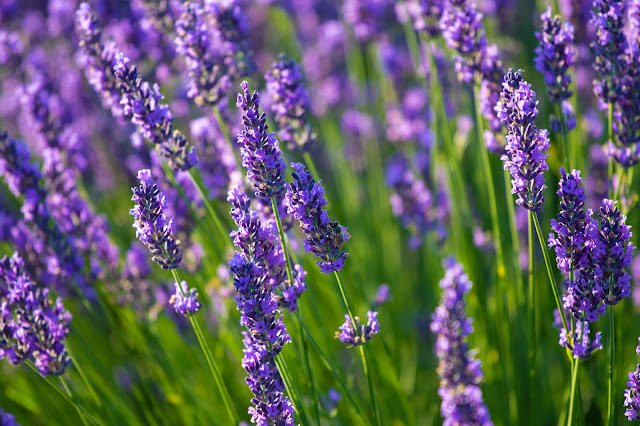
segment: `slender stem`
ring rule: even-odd
[[[513,266],[516,280],[518,303],[524,308],[526,294],[524,288],[524,283],[523,276],[519,262],[520,257],[520,246],[519,235],[516,222],[516,218],[513,199],[512,200],[510,175],[508,171],[504,169],[504,177],[507,212],[509,223],[511,238]],[[533,240],[530,236],[529,241]],[[528,221],[532,221],[530,217]]]
[[[289,375],[290,370],[288,366],[284,357],[281,354],[275,357],[275,362],[281,377],[284,383],[286,391],[290,396],[293,401],[294,407],[299,410],[303,421],[300,423],[305,424],[311,424],[305,408],[300,398],[296,387],[293,381]]]
[[[567,324],[560,299],[560,294],[559,290],[552,267],[546,244],[543,236],[542,231],[537,214],[533,213],[532,215],[538,238],[543,254],[544,259],[552,290],[556,304],[557,309],[559,310],[562,322],[563,328],[568,331]]]
[[[212,374],[215,382],[221,395],[228,414],[234,424],[239,424],[239,419],[234,407],[230,400],[229,393],[217,367],[209,347],[203,334],[199,324],[193,316],[188,317],[193,328]],[[185,294],[181,284],[182,281],[177,270],[173,268],[171,271],[178,288],[184,297]]]
[[[529,415],[531,419],[529,424],[536,425],[536,377],[535,373],[536,367],[536,356],[535,313],[535,289],[533,280],[534,260],[533,218],[533,213],[529,211],[528,218],[528,234],[529,254],[528,277],[528,290],[529,294],[528,301],[529,343]]]
[[[237,152],[233,143],[233,140],[228,127],[218,107],[214,106],[212,109],[218,125],[218,127],[223,135],[233,157],[235,162],[236,168],[239,172],[242,172],[241,164],[237,156]]]
[[[361,351],[361,358],[363,365],[364,372],[367,377],[370,395],[373,408],[374,424],[379,426],[379,420],[377,404],[375,396],[375,390],[366,361],[366,359],[363,348]],[[345,307],[347,311],[354,330],[357,332],[358,329],[353,310],[344,289],[344,287],[337,271],[334,271],[334,275],[336,279]]]
[[[278,208],[278,205],[275,197],[272,197],[271,200],[272,208],[276,222],[281,244],[285,259],[287,276],[289,281],[289,285],[293,285],[294,282],[292,270],[292,265],[289,253],[287,246],[283,228]]]
[[[319,180],[319,175],[312,157],[311,156],[308,151],[304,151],[303,154],[303,158],[307,167],[308,167],[311,172],[312,175],[316,181]]]
[[[504,278],[506,274],[499,222],[498,219],[498,213],[496,197],[496,189],[491,169],[489,155],[483,141],[484,127],[483,122],[483,118],[480,111],[478,100],[478,86],[474,84],[474,102],[477,130],[476,128],[478,148],[481,154],[485,179],[487,186],[487,191],[489,198],[491,220],[496,248],[497,273],[499,278]]]
[[[61,376],[59,376],[59,379],[61,384],[64,389],[66,394],[68,395],[71,400],[74,400],[73,394],[72,394],[70,389],[65,379]],[[80,417],[83,424],[87,426],[87,422],[85,418],[83,413],[78,406],[74,403],[77,412]]]
[[[566,162],[568,169],[571,170],[572,163],[571,160],[566,136],[567,128],[565,120],[566,120],[564,113],[561,108],[560,104],[553,104],[561,124],[560,136],[562,140],[562,144],[559,144],[563,151],[563,155],[561,156],[561,160]]]
[[[88,388],[89,392],[99,408],[102,408],[102,403],[97,394],[93,386],[86,375],[81,365],[77,360],[77,359],[73,354],[71,348],[67,344],[67,352],[74,366],[78,371],[83,381]]]
[[[573,420],[574,408],[578,385],[578,381],[580,362],[580,357],[574,359],[572,372],[571,387],[570,399],[569,404],[569,412],[567,420],[567,426],[573,426]]]
[[[204,190],[192,167],[189,171],[189,175],[192,181],[194,186],[202,199],[206,209],[210,216],[213,220],[218,231],[224,236],[227,241],[231,241],[229,234],[229,232],[224,225],[223,225],[218,213],[214,208],[207,196]]]
[[[608,165],[608,195],[611,199],[613,195],[613,159],[610,155]],[[608,131],[609,140],[612,144],[614,139],[613,128],[612,124],[613,122],[613,104],[609,102],[608,117]]]
[[[613,400],[614,382],[614,366],[615,344],[615,323],[613,306],[609,306],[609,340],[610,338],[609,349],[608,386],[608,402],[607,425],[612,426],[615,422],[615,408]]]

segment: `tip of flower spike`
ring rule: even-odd
[[[149,169],[142,169],[138,171],[137,176],[141,183],[145,185],[149,185],[152,181],[151,172]]]

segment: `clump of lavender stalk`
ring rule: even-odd
[[[305,251],[313,253],[322,260],[315,262],[320,266],[321,271],[328,274],[332,272],[341,270],[348,253],[342,250],[344,242],[350,238],[347,228],[340,225],[337,221],[330,219],[324,207],[327,203],[324,197],[324,189],[320,182],[316,182],[304,165],[300,163],[291,163],[293,182],[288,185],[287,192],[285,196],[285,204],[289,213],[299,222],[300,226],[306,237],[304,244]]]
[[[522,79],[522,70],[516,71],[511,68],[504,78],[503,87],[500,100],[495,108],[501,121],[506,124],[508,129],[506,153],[500,159],[505,162],[504,169],[510,171],[512,178],[512,193],[518,196],[516,203],[522,207],[534,213],[540,211],[544,198],[542,194],[545,188],[543,173],[548,167],[546,160],[549,147],[548,132],[539,128],[533,123],[538,114],[535,92],[531,91],[531,86]]]
[[[335,338],[348,345],[348,347],[357,347],[372,339],[380,330],[380,326],[377,317],[379,312],[373,311],[367,311],[367,323],[362,325],[358,316],[354,316],[355,326],[348,314],[345,314],[345,323],[339,327],[339,331],[335,331]]]
[[[274,133],[268,133],[265,112],[260,113],[259,102],[259,96],[257,90],[251,95],[248,88],[248,84],[245,80],[241,85],[243,93],[238,94],[237,107],[242,108],[243,112],[242,120],[243,128],[238,134],[238,142],[241,146],[242,164],[248,169],[247,178],[256,190],[256,196],[269,199],[279,196],[285,189],[285,182],[283,173],[286,167],[279,145]]]
[[[275,119],[278,125],[278,134],[282,141],[286,142],[290,149],[299,149],[303,151],[309,150],[316,137],[312,130],[307,117],[310,107],[310,100],[308,92],[305,86],[301,69],[293,60],[287,59],[285,55],[281,54],[270,70],[265,75],[266,87],[272,98],[271,109],[275,115]]]
[[[442,415],[445,419],[444,424],[470,424],[487,426],[492,424],[488,410],[484,403],[480,386],[484,378],[480,361],[474,358],[473,353],[469,348],[467,337],[473,332],[472,321],[466,315],[466,305],[463,297],[471,288],[472,284],[464,272],[463,267],[452,258],[448,258],[443,262],[447,272],[439,284],[443,291],[440,303],[432,317],[431,330],[436,336],[435,352],[439,362],[437,371],[440,378],[440,386],[438,393],[442,399],[441,408]]]
[[[636,370],[628,373],[628,379],[627,383],[628,389],[625,390],[625,400],[624,405],[626,407],[625,415],[629,421],[634,420],[640,420],[640,364],[637,364]],[[640,356],[640,344],[636,349],[636,353]]]
[[[64,342],[69,333],[70,312],[66,311],[60,298],[52,303],[49,297],[49,289],[44,289],[35,285],[24,269],[24,263],[18,254],[14,253],[11,258],[5,256],[0,261],[0,359],[7,357],[13,365],[25,361],[32,361],[42,376],[63,374],[70,363],[70,358],[67,353]]]

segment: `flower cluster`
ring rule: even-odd
[[[300,66],[288,58],[282,53],[277,62],[273,62],[272,69],[265,74],[266,88],[272,98],[271,108],[278,126],[278,134],[282,141],[286,142],[291,150],[298,148],[303,151],[307,151],[313,143],[316,136],[313,132],[307,117],[310,107],[310,101],[308,92],[305,86]]]
[[[544,198],[542,194],[545,188],[543,172],[548,169],[546,152],[549,148],[548,131],[539,128],[533,123],[538,114],[535,92],[531,91],[531,86],[522,79],[522,70],[516,71],[511,68],[504,78],[503,87],[500,100],[495,108],[501,121],[506,124],[508,129],[506,153],[500,159],[505,162],[504,169],[510,171],[512,178],[512,193],[518,196],[516,203],[522,207],[533,212],[540,211]]]
[[[170,297],[169,304],[173,306],[176,312],[181,315],[187,317],[193,315],[199,311],[201,307],[201,304],[198,300],[198,294],[196,288],[189,288],[185,280],[180,283],[181,284],[175,283],[175,293]]]
[[[403,23],[411,19],[414,29],[419,32],[425,32],[430,37],[437,37],[441,32],[439,23],[444,9],[444,0],[421,0],[417,1],[409,0],[404,2],[400,1],[396,2],[395,9],[399,21]]]
[[[133,124],[137,125],[142,136],[155,145],[170,167],[175,171],[188,170],[197,163],[197,156],[194,148],[190,146],[188,140],[177,130],[173,130],[173,117],[167,105],[160,103],[164,97],[160,92],[157,84],[151,85],[140,76],[135,65],[132,65],[122,52],[118,52],[114,60],[113,71],[117,81],[117,86],[121,94],[121,104],[123,108],[123,114],[126,118],[130,118]]]
[[[320,182],[316,182],[304,165],[300,163],[291,163],[293,182],[289,184],[285,198],[285,203],[287,210],[299,222],[300,226],[306,237],[304,244],[305,251],[313,253],[322,260],[316,261],[323,273],[329,273],[341,270],[348,253],[342,250],[344,242],[350,238],[347,228],[340,225],[337,221],[330,219],[324,207],[327,203],[324,197],[324,189]]]
[[[231,83],[224,65],[224,60],[220,52],[216,51],[214,37],[207,25],[207,12],[197,3],[188,3],[179,19],[175,23],[176,38],[175,43],[177,52],[184,57],[188,70],[188,96],[194,98],[195,104],[215,106],[223,98]]]
[[[628,373],[628,379],[627,383],[628,389],[626,389],[624,394],[625,396],[624,406],[626,407],[625,415],[629,421],[634,420],[640,420],[640,364],[637,364],[636,370]],[[636,353],[640,356],[640,344],[636,349]]]
[[[345,0],[342,4],[342,11],[346,22],[351,26],[356,37],[361,43],[366,43],[372,40],[379,34],[384,32],[381,27],[387,22],[389,22],[393,11],[393,2],[390,0],[372,0],[368,1],[358,0]]]
[[[500,83],[503,72],[502,64],[497,45],[488,43],[482,19],[482,14],[476,9],[475,5],[466,1],[447,0],[440,22],[440,29],[448,47],[454,49],[458,54],[455,65],[459,80],[466,83],[473,83],[476,76],[479,84],[478,101],[483,116],[487,119],[492,130],[500,131],[500,121],[496,115],[493,107],[500,97]]]
[[[541,44],[535,49],[536,56],[534,60],[536,70],[543,74],[550,102],[559,103],[569,98],[573,93],[568,89],[572,79],[568,73],[569,69],[574,63],[576,52],[573,45],[574,33],[574,28],[572,24],[567,22],[563,23],[560,15],[552,16],[550,7],[541,16],[541,31],[534,34]]]
[[[249,409],[254,424],[293,424],[293,413],[294,409],[289,400],[284,394],[284,384],[274,359],[281,351],[284,344],[291,341],[278,308],[278,301],[273,289],[266,280],[267,271],[241,252],[237,252],[228,264],[234,276],[234,285],[239,294],[236,296],[237,308],[241,313],[241,323],[247,330],[244,334],[244,357],[241,363],[248,375],[246,382],[255,397],[251,400],[254,406]]]
[[[133,226],[136,230],[136,237],[149,248],[153,261],[157,262],[164,269],[174,269],[178,268],[182,259],[182,254],[179,247],[179,242],[174,235],[173,219],[168,219],[164,213],[166,199],[152,179],[150,170],[145,169],[138,172],[139,186],[132,189],[133,195],[132,199],[136,204],[135,208],[130,209],[130,213],[135,219]]]
[[[425,236],[430,233],[435,233],[438,240],[443,241],[446,235],[446,230],[443,224],[439,221],[434,204],[434,200],[431,193],[422,180],[416,177],[410,168],[404,155],[400,154],[390,160],[386,169],[386,183],[394,192],[389,196],[393,214],[399,217],[404,227],[410,231],[412,235],[410,245],[413,249],[421,246]]]
[[[442,397],[441,409],[442,415],[445,419],[444,424],[470,424],[487,426],[492,424],[488,410],[484,403],[480,385],[484,378],[480,361],[475,359],[466,338],[473,332],[472,320],[466,316],[466,307],[464,296],[470,291],[472,284],[464,272],[463,267],[452,258],[447,258],[444,263],[446,270],[445,276],[440,282],[442,293],[440,304],[433,315],[430,329],[436,336],[435,352],[439,362],[437,370],[440,378],[440,387],[437,393]]]
[[[14,365],[26,360],[32,361],[42,375],[62,375],[70,363],[70,358],[67,353],[64,342],[69,333],[70,312],[66,311],[60,299],[52,303],[49,297],[49,289],[37,287],[25,271],[24,263],[18,254],[14,253],[11,258],[5,256],[0,261],[0,359],[7,357]]]
[[[593,250],[593,257],[595,265],[594,277],[596,282],[596,288],[605,305],[616,305],[622,298],[630,297],[630,283],[631,279],[628,270],[633,260],[633,252],[635,248],[630,240],[632,236],[631,227],[625,223],[626,218],[615,205],[616,201],[604,199],[598,215],[600,219],[599,231],[595,238],[595,246]]]
[[[266,284],[273,289],[280,287],[282,295],[277,297],[279,306],[294,312],[297,308],[297,300],[307,287],[304,281],[306,273],[299,264],[293,267],[294,283],[288,283],[286,271],[286,262],[283,250],[279,240],[275,219],[270,219],[264,223],[260,219],[258,213],[250,209],[250,201],[246,194],[236,186],[229,191],[228,200],[232,204],[231,215],[239,229],[230,233],[234,243],[246,257],[251,259],[263,271]]]
[[[15,420],[15,416],[7,412],[0,409],[0,425],[5,426],[20,426]]]
[[[335,334],[335,338],[348,345],[348,347],[357,347],[372,339],[380,330],[380,326],[377,317],[379,312],[373,311],[367,311],[367,324],[361,324],[359,316],[354,317],[352,322],[349,315],[345,313],[345,322]]]
[[[237,106],[243,110],[242,120],[244,129],[238,133],[238,143],[241,144],[242,164],[248,169],[247,178],[256,190],[256,196],[263,198],[273,198],[281,194],[285,189],[285,182],[283,173],[286,167],[279,145],[274,133],[269,134],[265,113],[260,111],[259,104],[259,96],[257,90],[251,95],[248,88],[248,84],[245,80],[241,85],[243,92],[237,95]]]

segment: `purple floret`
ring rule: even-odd
[[[193,315],[199,311],[201,307],[201,303],[198,300],[198,294],[196,288],[189,288],[185,280],[180,283],[181,284],[175,283],[175,293],[171,296],[170,303],[178,314],[187,317]]]
[[[348,314],[345,314],[345,322],[335,334],[335,338],[348,345],[348,347],[357,347],[372,339],[380,330],[380,326],[377,317],[379,312],[373,311],[367,311],[367,324],[361,324],[359,316],[354,317],[355,325],[351,320]]]

